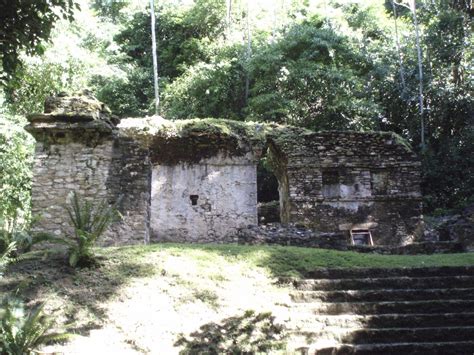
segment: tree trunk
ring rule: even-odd
[[[424,102],[423,93],[423,76],[422,57],[422,53],[421,49],[420,40],[419,30],[416,12],[416,5],[415,0],[410,0],[410,8],[412,12],[415,30],[416,42],[417,54],[418,60],[419,82],[419,106],[421,126],[421,147],[423,151],[425,148],[425,130],[424,117],[424,113],[423,100]]]
[[[247,66],[245,82],[245,104],[247,105],[249,95],[250,77],[248,66],[252,53],[251,44],[251,40],[250,19],[250,10],[249,1],[251,0],[247,0],[247,12],[246,19],[247,47],[246,58]]]
[[[155,114],[159,114],[160,105],[159,94],[158,79],[159,81],[158,72],[157,49],[156,43],[155,22],[155,15],[154,0],[150,0],[151,27],[152,46],[153,68],[154,83],[155,105]]]
[[[393,13],[394,17],[395,33],[395,41],[398,54],[400,78],[402,86],[402,97],[406,90],[405,75],[403,63],[403,58],[400,45],[399,38],[398,30],[397,17],[397,12],[395,3],[393,0],[391,1],[392,5]]]
[[[232,0],[227,0],[226,3],[227,7],[226,18],[227,36],[227,40],[228,39],[231,37],[232,29],[232,15],[231,17],[232,11]]]

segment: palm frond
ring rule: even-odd
[[[44,313],[44,304],[41,304],[30,312],[25,312],[24,305],[21,301],[12,299],[6,299],[2,304],[1,311],[2,316],[0,319],[0,344],[2,348],[2,353],[11,354],[29,354],[40,346],[51,341],[60,340],[65,340],[69,338],[69,334],[62,332],[50,332],[55,320]]]
[[[97,241],[104,233],[107,229],[120,215],[117,210],[116,206],[120,203],[121,198],[112,206],[104,199],[95,204],[85,199],[81,199],[75,191],[71,195],[68,205],[66,209],[74,229],[74,235],[75,245],[71,245],[69,251],[69,264],[74,267],[84,261],[88,262],[93,260],[93,256],[92,249]]]

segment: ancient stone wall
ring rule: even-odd
[[[421,232],[421,206],[419,162],[413,152],[396,135],[388,133],[324,132],[300,134],[298,144],[287,144],[270,139],[272,154],[283,166],[278,169],[284,173],[284,179],[280,178],[282,174],[276,174],[286,185],[288,203],[281,206],[284,210],[281,216],[283,222],[298,222],[321,231],[332,232],[339,230],[346,231],[353,229],[370,229],[375,244],[401,244],[409,242]]]
[[[112,225],[111,229],[108,234],[110,243],[117,244],[125,244],[148,243],[150,239],[150,232],[151,164],[148,150],[144,148],[132,139],[121,136],[119,133],[115,138],[113,143],[112,158],[109,174],[106,184],[109,200],[109,202],[113,203],[120,198],[119,209],[121,215],[121,219]]]
[[[78,191],[81,196],[92,199],[102,199],[107,197],[106,183],[109,176],[109,168],[111,163],[113,143],[109,137],[96,145],[88,145],[84,142],[69,140],[67,144],[61,144],[61,142],[39,142],[36,147],[33,171],[35,177],[32,184],[32,212],[38,219],[34,226],[37,231],[47,231],[59,235],[72,234],[72,229],[68,220],[65,206],[72,191]]]
[[[399,245],[413,242],[421,231],[421,207],[419,161],[403,140],[391,133],[318,132],[278,125],[210,119],[171,122],[158,117],[126,119],[118,123],[101,103],[86,93],[70,97],[54,97],[47,100],[44,114],[31,115],[28,129],[37,140],[32,195],[33,214],[39,217],[35,229],[60,235],[71,234],[70,222],[64,207],[72,190],[87,199],[98,201],[105,198],[112,205],[118,201],[122,219],[112,225],[103,241],[105,245],[146,243],[150,241],[235,242],[240,229],[257,224],[257,190],[256,165],[263,152],[268,150],[268,160],[279,183],[280,205],[280,221],[321,231],[345,235],[350,243],[349,232],[355,229],[370,230],[376,245]]]
[[[30,123],[27,129],[37,140],[33,170],[32,199],[32,212],[36,219],[32,230],[52,233],[56,235],[72,235],[73,230],[66,208],[73,190],[82,198],[95,202],[105,200],[110,204],[115,204],[120,198],[119,211],[123,217],[111,226],[100,243],[104,245],[112,245],[147,242],[149,238],[149,204],[151,168],[148,162],[148,151],[144,150],[134,142],[119,136],[113,121],[100,103],[92,97],[83,94],[72,97],[52,98],[46,102],[45,114],[37,114],[29,117]]]
[[[256,169],[258,153],[244,135],[240,135],[224,126],[222,130],[218,128],[223,121],[207,125],[197,121],[173,132],[165,129],[154,134],[149,140],[150,154],[153,167],[152,172],[150,219],[151,241],[208,242],[231,242],[236,241],[237,230],[252,224],[257,224],[257,186]]]
[[[256,164],[243,159],[224,159],[220,156],[204,160],[197,164],[179,163],[175,165],[157,165],[153,167],[151,210],[151,222],[152,240],[158,241],[203,242],[234,242],[237,230],[248,225],[257,224],[256,199]]]

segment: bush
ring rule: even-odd
[[[0,279],[2,278],[6,268],[14,259],[12,255],[15,251],[16,248],[15,243],[10,243],[5,249],[4,251],[0,251]]]
[[[120,201],[117,202],[115,206],[110,206],[105,199],[101,201],[96,205],[87,200],[81,201],[77,193],[73,192],[69,202],[69,206],[66,207],[69,216],[74,229],[74,233],[73,240],[65,239],[69,246],[69,263],[71,267],[82,266],[89,266],[95,263],[95,257],[93,252],[93,248],[98,240],[109,226],[120,216],[116,206]]]
[[[50,331],[54,323],[54,319],[44,314],[44,303],[29,312],[26,313],[24,305],[20,300],[5,299],[0,309],[0,346],[1,354],[16,355],[25,355],[33,353],[38,347],[53,341],[65,340],[69,338],[69,334],[62,332],[52,332]]]
[[[13,257],[26,252],[30,251],[33,245],[46,241],[51,242],[58,242],[63,243],[62,239],[53,236],[47,233],[32,233],[27,230],[27,226],[19,222],[16,219],[12,220],[3,220],[0,216],[0,254],[5,253],[13,243],[15,246],[15,250],[10,252],[9,256]]]
[[[14,220],[23,224],[27,224],[30,217],[29,207],[30,203],[31,177],[32,174],[31,169],[33,158],[33,139],[22,127],[27,121],[18,117],[0,113],[0,218],[4,220]]]

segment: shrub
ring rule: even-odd
[[[47,242],[64,243],[62,239],[53,236],[47,233],[32,233],[28,231],[26,225],[19,223],[15,220],[7,220],[3,221],[0,217],[0,254],[5,253],[9,246],[13,244],[15,245],[15,250],[10,251],[10,256],[17,256],[20,254],[28,252],[36,244],[47,241]]]
[[[44,344],[54,341],[65,340],[69,338],[69,334],[62,332],[52,332],[50,331],[54,323],[54,319],[44,314],[44,303],[38,306],[30,312],[26,312],[24,305],[21,301],[16,300],[7,299],[3,301],[0,311],[0,344],[1,354],[16,355],[27,355],[32,353],[35,349]]]
[[[93,248],[98,240],[106,230],[120,215],[116,207],[120,200],[114,206],[110,206],[105,199],[94,205],[91,201],[83,200],[82,202],[77,193],[73,192],[68,205],[66,208],[71,222],[74,229],[74,235],[72,239],[65,239],[69,246],[69,263],[72,267],[81,266],[89,266],[95,263],[95,257],[93,252]]]

